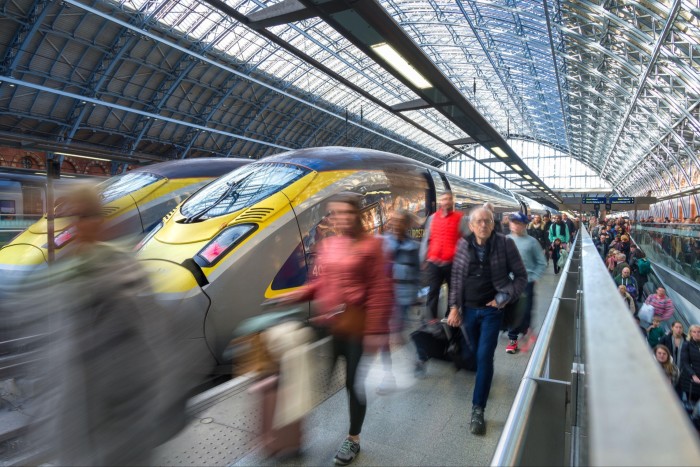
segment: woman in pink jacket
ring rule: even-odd
[[[319,320],[327,325],[332,336],[334,361],[342,355],[346,362],[346,388],[349,398],[350,426],[348,435],[335,456],[335,464],[346,465],[352,462],[360,449],[360,434],[366,411],[366,401],[363,382],[358,380],[358,367],[363,351],[374,352],[388,343],[389,326],[388,322],[393,308],[393,286],[387,273],[388,264],[383,251],[382,237],[368,235],[362,227],[361,206],[362,196],[354,193],[339,193],[328,201],[328,216],[336,235],[321,240],[314,266],[321,273],[302,288],[284,297],[288,301],[299,301],[314,300],[320,315]]]

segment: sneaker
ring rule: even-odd
[[[535,334],[531,331],[530,331],[528,339],[524,345],[520,348],[520,351],[524,352],[528,352],[532,346],[536,343],[536,338]]]
[[[518,350],[518,341],[516,340],[510,340],[510,342],[505,349],[506,353],[511,354],[515,354]]]
[[[472,415],[471,419],[470,428],[471,433],[475,435],[481,435],[485,434],[484,408],[478,406],[474,406],[472,411]]]
[[[386,395],[392,392],[396,389],[396,382],[395,377],[390,373],[386,373],[381,382],[377,387],[376,391],[378,395]]]
[[[351,440],[352,439],[347,438],[342,444],[335,456],[334,460],[335,464],[340,465],[347,465],[351,463],[359,452],[360,450],[360,444]]]
[[[414,376],[418,379],[422,379],[426,377],[427,371],[426,366],[426,362],[419,360],[418,359],[415,363],[414,372]]]

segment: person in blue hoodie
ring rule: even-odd
[[[546,267],[546,262],[541,252],[541,247],[538,241],[529,235],[526,229],[528,221],[527,216],[521,212],[517,212],[509,215],[511,233],[507,237],[513,239],[527,271],[527,284],[521,298],[525,303],[523,313],[521,320],[508,330],[508,334],[510,342],[506,348],[506,353],[513,354],[519,350],[518,345],[518,334],[526,335],[529,331],[531,318],[531,312],[534,301],[534,288],[536,281],[540,279],[544,272]],[[530,338],[535,337],[530,331]]]
[[[386,256],[390,261],[391,271],[394,287],[394,297],[395,309],[390,323],[392,332],[400,334],[408,317],[409,308],[415,304],[420,285],[420,244],[409,236],[409,229],[412,221],[411,214],[404,210],[397,210],[393,215],[389,223],[389,229],[384,235],[384,251]],[[385,369],[385,375],[377,390],[380,395],[390,392],[396,384],[391,373],[391,359],[388,347],[381,350]]]

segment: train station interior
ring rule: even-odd
[[[699,465],[700,451],[700,2],[689,0],[0,0],[0,315],[0,465],[348,465]],[[464,328],[460,349],[471,346],[466,315],[470,295],[450,296],[455,276],[435,286],[432,267],[451,267],[463,247],[468,262],[484,260],[477,226],[490,223],[489,238],[532,236],[546,265],[521,298],[505,297],[516,308],[529,293],[528,327],[501,324],[496,342],[488,406],[479,406],[486,431],[474,430],[475,391],[483,385],[484,366],[459,368],[450,332]],[[332,313],[319,313],[318,294],[297,299],[329,275],[330,237],[345,237],[338,205],[352,206],[361,238],[383,239],[382,255],[361,251],[367,290],[392,289],[382,331],[370,331],[369,305],[354,372],[333,363],[340,341],[317,318],[355,313],[349,297]],[[397,218],[421,262],[411,279],[398,278],[387,238],[397,234]],[[434,218],[454,212],[462,217],[448,259],[430,249]],[[446,358],[423,359],[416,334],[440,328]],[[299,347],[281,352],[267,332],[294,323]],[[347,417],[357,411],[357,392],[363,412],[361,451]],[[401,285],[411,282],[411,302],[399,303]],[[358,445],[347,459],[335,451],[349,441]],[[288,434],[295,442],[276,450],[269,447]],[[480,224],[468,215],[485,210],[492,216]],[[290,398],[303,409],[285,411],[279,408]],[[279,426],[293,417],[291,436]],[[496,295],[490,307],[507,314]],[[461,299],[458,326],[451,308]],[[517,283],[516,267],[506,280]]]

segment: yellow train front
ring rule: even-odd
[[[193,352],[207,353],[219,362],[237,324],[243,319],[259,314],[263,301],[300,286],[315,273],[313,266],[314,245],[333,231],[326,218],[325,199],[340,191],[351,191],[363,194],[363,220],[367,229],[377,234],[395,209],[404,209],[413,213],[419,223],[413,233],[420,237],[422,223],[435,208],[436,196],[447,189],[454,193],[457,209],[466,210],[486,202],[494,203],[497,213],[517,211],[521,205],[513,196],[459,178],[405,157],[371,150],[332,147],[299,150],[269,157],[243,167],[215,181],[190,197],[145,239],[138,255],[150,271],[161,300],[187,322]]]
[[[166,214],[192,193],[212,180],[251,161],[247,159],[224,159],[205,158],[199,159],[170,161],[139,168],[107,180],[98,186],[103,200],[103,213],[105,217],[105,236],[107,240],[120,239],[134,244]],[[46,266],[48,255],[47,222],[45,216],[15,238],[0,250],[0,274],[5,273],[4,277],[21,278],[24,274]],[[56,201],[57,218],[55,222],[55,259],[59,260],[70,253],[73,240],[72,219],[60,217],[60,196]]]

